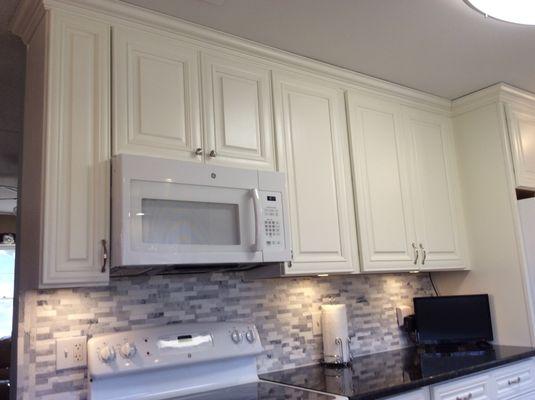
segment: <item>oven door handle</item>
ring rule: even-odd
[[[256,251],[260,251],[264,250],[264,244],[263,215],[263,209],[261,204],[259,192],[258,188],[254,188],[250,190],[252,196],[255,220],[255,245]]]

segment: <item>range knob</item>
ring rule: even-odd
[[[231,334],[231,338],[233,342],[237,344],[241,342],[243,338],[243,335],[238,330],[234,330]]]
[[[111,362],[115,360],[116,356],[115,350],[110,345],[106,345],[100,349],[98,354],[101,361],[105,363],[107,363]]]
[[[253,331],[254,330],[249,329],[246,333],[245,337],[249,343],[253,343],[256,339],[255,335]]]
[[[129,359],[133,357],[136,353],[137,351],[136,347],[133,343],[127,342],[121,346],[120,351],[121,354],[124,358]]]

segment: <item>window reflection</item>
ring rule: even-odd
[[[11,337],[12,327],[13,304],[14,290],[14,278],[15,256],[15,245],[0,245],[0,338]]]

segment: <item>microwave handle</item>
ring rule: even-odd
[[[264,235],[263,224],[263,211],[260,199],[259,190],[256,188],[252,188],[251,191],[253,201],[253,205],[255,218],[255,243],[256,251],[262,251],[264,248],[264,238],[263,233]]]

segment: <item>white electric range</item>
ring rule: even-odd
[[[93,337],[88,342],[89,400],[168,400],[172,399],[189,400],[278,400],[336,400],[348,398],[264,381],[258,378],[256,367],[256,356],[264,351],[255,326],[251,324],[223,322],[225,323],[194,323],[170,325],[154,328],[116,333]]]

